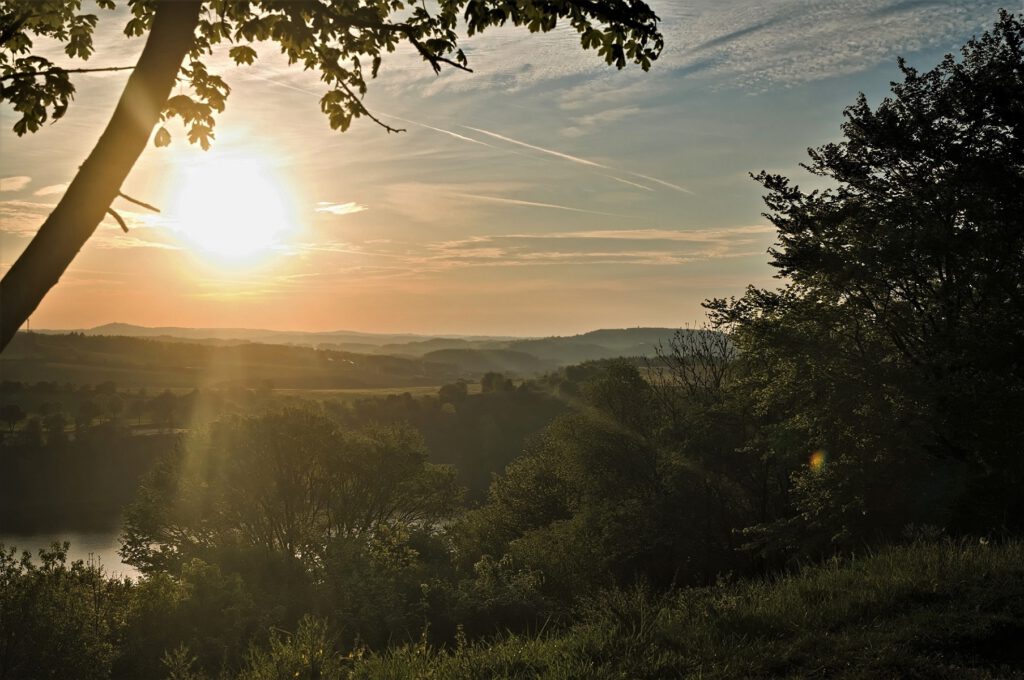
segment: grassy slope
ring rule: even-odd
[[[489,645],[472,645],[447,653],[415,645],[370,658],[357,666],[356,678],[811,678],[1024,678],[1024,542],[998,546],[956,544],[947,542],[892,548],[866,558],[814,567],[780,579],[683,592],[655,601],[639,592],[605,595],[587,606],[580,623],[566,633],[529,637],[508,637]]]

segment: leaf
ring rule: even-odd
[[[132,18],[127,24],[124,30],[124,34],[129,37],[141,36],[145,31],[145,25],[143,21],[137,18]]]
[[[166,127],[161,126],[157,131],[154,137],[154,144],[158,147],[164,147],[169,145],[171,140],[171,136]]]
[[[257,57],[257,52],[251,47],[243,45],[239,45],[231,48],[229,51],[229,56],[234,60],[236,64],[245,64],[249,65],[253,63]]]

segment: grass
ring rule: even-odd
[[[1024,542],[989,545],[945,541],[894,547],[864,557],[812,567],[781,578],[684,591],[657,598],[639,589],[601,594],[582,607],[579,623],[567,631],[531,636],[516,636],[444,650],[413,644],[365,659],[355,669],[354,677],[372,678],[839,678],[848,679],[912,678],[967,679],[1024,678]]]

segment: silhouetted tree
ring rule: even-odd
[[[514,390],[515,386],[513,382],[501,373],[492,371],[486,373],[482,376],[480,382],[482,393],[499,392],[506,392]]]
[[[441,403],[450,404],[457,404],[465,400],[468,394],[468,385],[464,380],[459,380],[454,383],[448,384],[441,387],[438,393],[438,398]]]
[[[168,390],[166,390],[149,401],[149,409],[152,411],[155,421],[162,424],[166,427],[170,427],[173,424],[175,415],[178,408],[178,398]]]
[[[132,398],[127,407],[127,412],[130,417],[135,418],[138,425],[141,425],[143,417],[146,411],[147,403],[143,396],[137,396]]]
[[[61,411],[55,411],[47,415],[43,420],[43,425],[47,435],[47,445],[57,447],[62,446],[67,443],[67,435],[66,430],[68,422],[65,414]]]
[[[24,446],[30,449],[38,449],[42,447],[44,442],[43,433],[43,427],[40,419],[36,416],[31,416],[26,419],[25,424],[20,433],[20,438]]]
[[[949,55],[932,71],[921,73],[900,61],[903,79],[875,110],[862,95],[845,113],[844,140],[811,150],[810,172],[829,180],[832,188],[806,193],[782,176],[760,173],[771,220],[780,232],[772,263],[790,283],[776,291],[751,289],[739,300],[709,302],[714,320],[730,326],[743,358],[754,409],[775,423],[772,439],[758,442],[767,451],[786,451],[805,462],[815,449],[826,452],[794,477],[795,533],[816,527],[827,542],[859,541],[899,531],[905,522],[922,520],[976,529],[1021,528],[1024,434],[1024,263],[1024,29],[1019,19],[1003,11],[995,28],[964,46],[960,61]]]
[[[85,398],[79,405],[75,420],[76,426],[76,431],[84,429],[92,425],[93,421],[102,414],[102,409],[96,401],[90,398]]]
[[[26,418],[26,414],[20,406],[16,404],[5,404],[0,411],[0,417],[8,426],[12,434],[15,426],[20,422]]]

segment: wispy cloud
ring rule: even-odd
[[[31,181],[31,177],[27,176],[10,176],[8,177],[0,178],[0,192],[10,192],[19,191],[26,187]]]
[[[58,194],[63,194],[69,186],[68,183],[63,183],[59,184],[49,185],[32,192],[34,196],[44,196]]]
[[[646,228],[642,229],[588,230],[531,234],[510,234],[494,238],[537,239],[602,239],[648,241],[654,240],[663,241],[704,242],[720,241],[746,237],[754,235],[775,233],[775,228],[769,225],[746,225],[742,226],[688,230],[674,230]]]
[[[678,265],[704,260],[764,255],[774,229],[766,224],[725,228],[684,231],[653,229],[574,231],[556,233],[484,235],[430,244],[426,248],[428,256],[409,264],[430,269],[476,266],[585,265]]]
[[[618,171],[610,165],[526,142],[492,131],[468,125],[461,125],[460,127],[512,145],[599,170]],[[506,147],[501,147],[455,131],[383,111],[377,110],[378,115],[438,133],[461,142],[516,155],[524,155]],[[615,122],[638,112],[638,107],[622,107],[578,117],[577,121],[580,126],[590,126]],[[317,90],[298,86],[279,80],[248,73],[247,77],[296,91],[317,95]],[[692,192],[674,183],[629,172],[628,174],[645,179],[674,190],[692,194]],[[602,173],[598,173],[603,177],[646,191],[653,191],[650,187],[619,177]]]
[[[20,200],[6,200],[0,202],[0,225],[2,225],[2,231],[11,234],[33,234],[38,228],[42,220],[54,208],[53,204],[34,201]]]
[[[923,49],[947,48],[994,22],[997,9],[1007,3],[997,0],[861,0],[854,3],[831,0],[777,0],[754,3],[747,0],[649,0],[660,17],[666,47],[644,86],[684,73],[710,81],[713,87],[736,87],[758,91],[858,72]],[[573,78],[592,80],[606,75],[603,63],[592,51],[581,51],[573,30],[565,26],[545,34],[532,34],[510,27],[505,27],[464,42],[475,74],[448,73],[437,79],[414,68],[405,69],[390,85],[397,90],[407,89],[411,82],[422,83],[424,95],[460,92],[480,92],[499,88],[503,91],[522,91]],[[617,88],[631,82],[631,73],[613,79]]]
[[[563,136],[574,138],[598,131],[610,125],[640,114],[641,110],[638,106],[624,106],[616,108],[607,109],[575,117],[571,126],[565,128],[560,132]]]
[[[317,203],[316,212],[323,213],[327,213],[335,215],[344,215],[367,211],[367,206],[355,202],[335,203],[322,201]]]
[[[671,266],[709,260],[746,257],[761,257],[771,242],[775,229],[767,225],[744,225],[733,227],[686,230],[653,229],[582,230],[547,233],[517,233],[482,235],[423,243],[366,241],[360,243],[344,242],[303,245],[305,251],[329,259],[322,269],[333,272],[355,272],[375,278],[407,278],[459,269],[479,267],[576,266],[612,265],[639,266]]]

